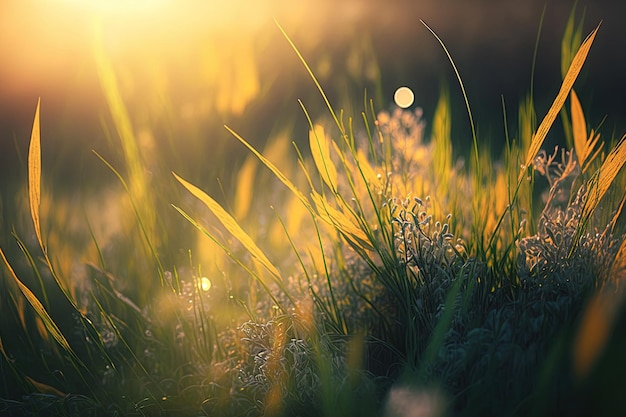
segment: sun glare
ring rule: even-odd
[[[175,3],[171,0],[52,0],[51,3],[56,3],[65,4],[71,7],[90,12],[106,13],[135,12],[153,10]]]

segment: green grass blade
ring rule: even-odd
[[[141,231],[149,250],[157,264],[157,267],[161,281],[164,282],[164,272],[165,270],[163,266],[154,242],[151,238],[147,227],[144,222],[142,214],[135,200],[136,200],[137,196],[133,194],[127,183],[119,171],[114,168],[104,157],[94,150],[92,151],[115,175],[128,195],[134,213]]]
[[[576,4],[574,4],[570,13],[561,43],[561,76],[565,77],[569,66],[573,59],[574,55],[574,51],[577,45],[580,45],[582,37],[582,26],[584,19],[584,10],[576,26]]]
[[[466,107],[470,123],[473,141],[476,166],[476,170],[480,171],[480,165],[477,136],[474,122],[468,97],[462,79],[449,51],[440,37],[422,20],[420,20],[422,24],[426,27],[437,40],[442,47],[452,66],[455,73],[456,77],[459,82],[462,93]]]
[[[346,131],[343,125],[334,110],[329,100],[317,78],[308,64],[300,52],[286,32],[278,22],[279,21],[275,21],[278,27],[292,48],[295,52],[302,63],[321,94],[324,101],[342,135],[345,141],[347,137]]]

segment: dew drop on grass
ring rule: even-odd
[[[414,92],[409,88],[404,86],[397,89],[394,94],[394,101],[396,105],[402,108],[408,108],[413,104],[414,100]]]

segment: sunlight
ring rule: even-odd
[[[260,31],[271,23],[273,14],[269,1],[253,2],[246,0],[227,2],[188,0],[184,1],[162,0],[49,0],[41,2],[28,1],[7,3],[0,16],[0,45],[5,63],[0,70],[0,79],[12,80],[3,87],[13,94],[27,91],[48,89],[64,92],[69,88],[84,96],[83,102],[95,100],[100,89],[95,75],[94,48],[101,48],[116,73],[120,73],[120,89],[129,108],[135,104],[130,102],[146,92],[155,97],[141,96],[144,104],[170,96],[180,101],[179,107],[189,114],[190,105],[193,114],[204,117],[214,111],[240,113],[259,92],[258,59],[262,52]]]
[[[88,12],[109,13],[145,12],[165,6],[170,6],[174,3],[170,0],[99,0],[51,0],[51,3],[67,4],[71,7]]]

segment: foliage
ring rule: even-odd
[[[572,87],[599,28],[595,29],[574,52],[569,38],[563,85],[536,131],[532,100],[520,105],[518,140],[508,141],[501,162],[481,151],[474,131],[474,155],[467,160],[454,154],[448,89],[443,89],[429,133],[420,109],[377,111],[367,99],[359,122],[335,110],[303,57],[287,36],[330,110],[328,120],[313,120],[301,105],[309,123],[308,148],[295,147],[292,164],[282,161],[283,138],[260,151],[229,127],[235,138],[251,152],[239,172],[237,189],[221,202],[178,174],[161,186],[148,180],[113,72],[103,55],[98,55],[103,84],[121,144],[125,170],[118,170],[100,154],[95,154],[118,179],[126,199],[126,242],[104,239],[89,219],[79,227],[82,251],[66,254],[73,229],[61,220],[43,183],[38,103],[28,159],[28,229],[15,218],[12,246],[3,241],[2,295],[0,412],[15,415],[172,415],[319,416],[408,415],[409,407],[426,410],[427,415],[584,414],[598,405],[595,396],[576,400],[595,379],[594,364],[603,362],[602,349],[610,349],[611,325],[620,323],[626,253],[622,212],[626,137],[618,140],[606,154],[598,132],[587,132],[583,109]],[[549,154],[540,147],[560,111],[565,112],[574,147]],[[175,221],[153,207],[164,194],[179,199],[173,202]],[[179,229],[183,248],[168,248],[168,223]],[[257,190],[254,177],[273,181],[271,189]],[[566,36],[580,39],[580,28],[574,33],[572,15]],[[536,201],[542,179],[548,182],[541,203]],[[624,377],[605,390],[619,393]],[[593,331],[594,320],[603,322],[602,332]],[[610,309],[599,307],[598,299],[609,300]],[[569,96],[570,113],[562,109]],[[192,245],[196,230],[202,240]]]

